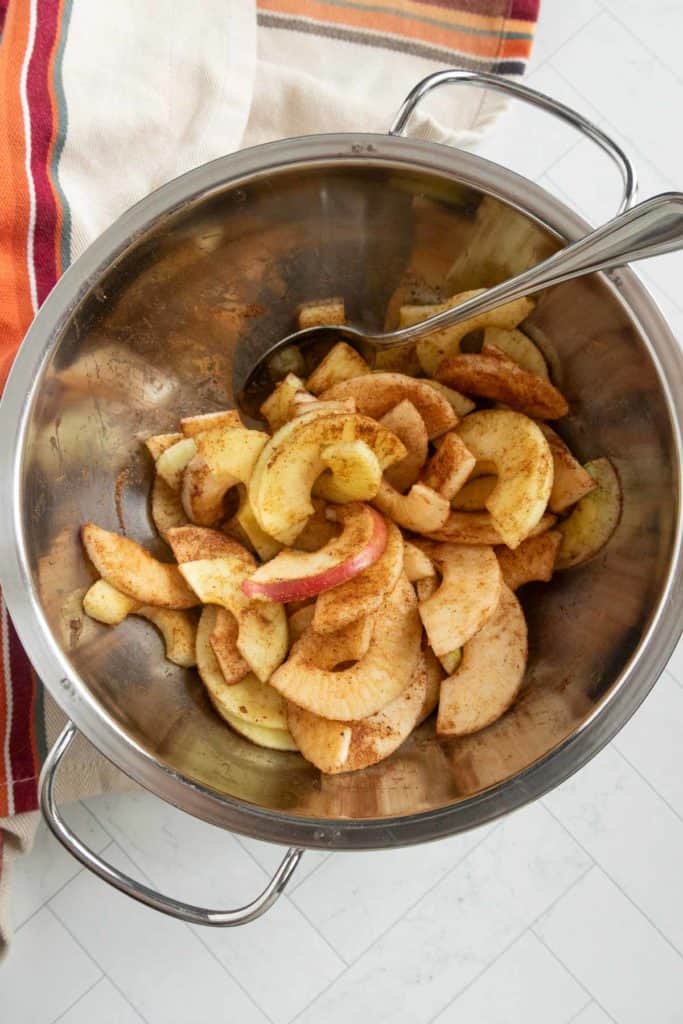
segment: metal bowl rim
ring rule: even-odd
[[[514,777],[448,807],[392,818],[352,820],[301,817],[263,808],[218,793],[164,765],[123,732],[114,719],[95,701],[82,677],[73,672],[51,634],[32,583],[22,527],[21,477],[26,429],[44,362],[48,359],[74,311],[109,266],[148,231],[213,192],[286,171],[334,166],[375,166],[431,174],[467,184],[511,204],[566,241],[588,232],[592,226],[544,189],[521,176],[481,157],[428,142],[366,133],[345,133],[283,140],[225,156],[190,171],[161,187],[124,213],[68,268],[48,297],[26,335],[11,372],[0,406],[0,433],[6,440],[0,451],[0,475],[10,483],[9,498],[0,513],[4,595],[19,636],[51,695],[89,740],[119,768],[155,794],[198,818],[255,838],[313,848],[370,849],[424,842],[479,826],[543,795],[577,771],[618,732],[654,685],[683,631],[683,599],[673,586],[683,567],[680,467],[682,450],[683,387],[672,391],[666,380],[683,379],[683,355],[661,314],[636,274],[628,268],[600,277],[638,326],[660,380],[678,456],[678,502],[676,535],[668,575],[647,628],[634,654],[600,705],[570,737]]]

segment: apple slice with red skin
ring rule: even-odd
[[[373,509],[363,504],[352,504],[338,509],[336,515],[343,525],[342,533],[316,552],[307,553],[288,549],[283,550],[270,561],[256,570],[251,577],[242,583],[242,590],[248,597],[283,603],[311,597],[344,583],[375,563],[381,556],[386,546],[387,528],[383,517]]]

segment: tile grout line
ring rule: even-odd
[[[485,835],[462,857],[455,863],[411,904],[396,920],[391,922],[376,938],[349,963],[347,968],[336,978],[329,983],[305,1006],[287,1024],[294,1024],[299,1018],[306,1011],[335,984],[393,928],[402,920],[430,893],[440,884],[452,874],[460,864],[464,863],[471,854],[482,845],[484,841],[501,827],[505,820],[504,817],[487,830]]]
[[[589,1008],[593,1004],[600,1006],[592,996],[587,1003],[576,1012],[569,1021],[565,1022],[565,1024],[574,1024],[584,1011]],[[538,938],[538,937],[534,931],[534,935]],[[544,943],[541,944],[545,945]]]
[[[578,35],[603,13],[604,9],[601,6],[589,19],[576,29],[559,44],[552,52],[542,59],[540,63],[534,66],[529,72],[529,76],[533,75],[538,70],[546,66],[561,49]]]
[[[140,1010],[132,1004],[126,994],[100,963],[92,955],[83,945],[69,927],[48,903],[46,907],[53,917],[58,921],[84,953],[98,969],[102,972],[102,976],[107,978],[112,985],[119,993],[124,1000],[131,1008],[142,1020],[145,1024],[149,1024],[146,1017],[142,1014]],[[105,849],[109,849],[108,845]]]
[[[270,1017],[255,1000],[251,994],[207,945],[195,929],[187,921],[182,923],[187,932],[193,936],[202,947],[216,962],[222,970],[244,994],[255,1009],[265,1017],[269,1024],[273,1024]],[[112,843],[107,845],[106,849],[113,844],[127,856],[150,886],[156,888],[156,883],[140,866],[135,858],[122,847],[120,841],[112,836]],[[160,913],[152,908],[146,907],[148,913]],[[102,825],[103,830],[107,835],[111,835],[110,831]],[[93,814],[96,821],[100,824],[99,819]]]
[[[280,899],[284,899],[304,919],[341,963],[348,968],[348,963],[345,958],[335,949],[329,941],[313,922],[308,917],[293,899],[293,891],[291,895],[285,890]],[[251,859],[266,878],[273,877],[269,873],[259,862],[249,849],[239,843],[240,847]],[[300,883],[300,885],[315,873],[316,868]],[[316,867],[321,867],[329,857],[322,862]]]
[[[60,1013],[57,1017],[50,1020],[49,1024],[58,1024],[59,1020],[63,1020],[64,1016],[77,1006],[92,990],[104,980],[106,979],[106,975],[104,973],[95,981]]]
[[[657,789],[640,770],[623,752],[618,744],[618,733],[611,745],[617,754],[634,772],[654,795],[663,802],[668,809],[674,814],[677,819],[683,823],[683,816],[679,812]]]
[[[647,920],[652,927],[660,936],[679,958],[683,960],[683,954],[652,919],[630,896],[603,865],[593,857],[595,864],[602,872],[617,888],[625,898],[639,914]],[[547,805],[543,799],[542,804],[548,812],[560,826],[577,844],[590,858],[592,856],[585,846]]]
[[[611,8],[605,7],[602,0],[596,0],[600,5],[603,14],[607,15],[617,22],[626,33],[633,39],[659,64],[665,69],[683,86],[683,80],[680,76],[678,70],[676,70],[663,58],[636,34],[630,26],[619,17]]]
[[[532,932],[535,925],[541,917],[552,910],[554,906],[578,885],[595,866],[593,861],[568,886],[545,907],[538,914],[533,920],[520,931],[495,955],[491,961],[463,986],[461,990],[457,993],[430,1018],[427,1024],[434,1024],[438,1017],[456,1004],[466,991],[480,979],[526,934]],[[589,1002],[593,997],[580,982],[576,982],[589,998]]]
[[[43,901],[40,906],[29,915],[19,926],[15,928],[14,933],[18,934],[43,908],[47,908],[50,901],[60,894],[63,890],[81,874],[88,870],[83,866],[79,866],[73,875],[72,875]],[[110,843],[103,849],[107,849]],[[77,860],[76,864],[81,864]]]
[[[543,946],[552,957],[590,997],[589,1002],[571,1020],[575,1020],[591,1001],[595,1003],[605,1014],[613,1024],[618,1024],[598,999],[593,992],[588,989],[571,969],[555,952],[548,944],[543,936],[536,930],[536,921],[532,927],[532,932],[536,938]],[[592,865],[598,870],[601,870],[597,864]]]

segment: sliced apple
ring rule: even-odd
[[[178,564],[203,558],[214,558],[222,556],[233,556],[243,560],[247,567],[255,566],[253,555],[238,541],[218,531],[189,524],[189,525],[171,529],[168,533],[167,539]]]
[[[205,607],[202,612],[197,630],[196,647],[197,668],[214,706],[221,716],[227,713],[240,720],[271,729],[287,729],[285,703],[277,692],[267,683],[259,680],[252,672],[239,682],[228,685],[224,679],[210,641],[215,628],[218,609],[213,607]]]
[[[265,562],[275,557],[282,548],[281,544],[263,531],[257,521],[250,503],[246,488],[241,487],[240,503],[237,511],[234,516],[224,528],[229,534],[237,536],[237,539],[241,539],[254,550],[260,559]]]
[[[343,297],[332,297],[325,299],[321,299],[304,303],[299,307],[297,319],[299,330],[315,326],[329,326],[343,325],[345,321],[345,310]]]
[[[461,390],[468,394],[480,396],[502,403],[529,416],[540,419],[559,419],[569,412],[568,404],[562,395],[548,380],[522,369],[510,359],[500,357],[492,347],[488,347],[479,354],[462,354],[445,358],[439,363],[436,373],[437,378],[450,386]]]
[[[431,648],[438,657],[446,655],[467,643],[484,625],[496,610],[501,591],[502,576],[499,564],[493,549],[485,546],[469,546],[420,542],[421,550],[436,564],[441,574],[441,584],[433,595],[419,604],[419,611]]]
[[[288,613],[288,623],[290,643],[293,644],[312,626],[315,609],[315,603],[313,602]]]
[[[533,302],[527,298],[521,298],[483,314],[479,314],[458,325],[433,332],[417,341],[417,352],[421,365],[428,376],[432,376],[443,357],[459,354],[461,340],[470,332],[494,326],[509,330],[515,327],[530,314],[534,306]],[[405,306],[401,308],[399,316],[400,326],[412,325],[455,306],[481,293],[482,288],[457,294],[444,303],[432,306]]]
[[[268,439],[267,433],[240,427],[226,427],[206,431],[198,434],[193,441],[196,445],[196,453],[188,463],[183,474],[181,497],[186,514],[191,521],[200,525],[211,525],[224,516],[223,501],[228,490],[238,483],[248,484],[255,464]]]
[[[187,465],[196,453],[196,444],[194,438],[184,438],[164,450],[156,462],[156,470],[158,475],[165,480],[171,490],[179,492],[182,482],[183,474]]]
[[[421,482],[435,491],[450,502],[463,486],[474,468],[476,460],[457,432],[452,431],[442,437],[438,449],[429,461],[421,477]]]
[[[317,395],[336,384],[342,381],[366,374],[371,372],[368,364],[358,352],[345,342],[338,342],[327,354],[306,381],[306,386],[308,390]]]
[[[153,459],[156,462],[161,455],[170,447],[183,440],[183,433],[168,433],[164,434],[154,435],[146,439],[144,443]]]
[[[318,596],[315,606],[313,625],[316,632],[325,635],[338,631],[359,620],[369,620],[379,609],[388,593],[394,589],[400,577],[403,564],[403,540],[400,532],[393,523],[387,523],[387,539],[383,554],[374,564],[347,582]]]
[[[407,494],[401,494],[383,479],[373,501],[374,505],[401,527],[419,533],[430,533],[443,527],[449,517],[450,507],[448,500],[431,488],[420,482],[413,485]]]
[[[352,399],[323,401],[303,388],[296,392],[290,405],[290,419],[311,412],[318,414],[324,414],[332,412],[345,412],[352,413],[356,411],[355,403]]]
[[[446,542],[473,545],[487,545],[492,546],[501,545],[505,543],[491,516],[488,512],[468,512],[452,511],[443,527],[428,535],[428,539]],[[550,530],[558,520],[556,516],[547,514],[543,516],[529,536],[536,536]]]
[[[298,747],[288,729],[272,729],[250,723],[240,719],[224,710],[219,712],[232,729],[255,745],[263,748],[281,751],[297,751]]]
[[[140,606],[139,602],[120,591],[102,578],[93,583],[84,595],[82,604],[84,612],[90,617],[106,625],[116,625],[120,623]]]
[[[421,549],[411,542],[404,540],[404,550],[403,567],[408,579],[411,583],[416,581],[436,576],[434,566],[431,560]]]
[[[528,336],[518,329],[507,330],[496,327],[488,327],[484,332],[484,346],[493,346],[504,353],[522,369],[547,379],[549,378],[548,368],[545,359],[540,350]]]
[[[238,635],[238,624],[236,618],[226,608],[218,607],[214,627],[209,639],[213,652],[217,660],[224,680],[227,685],[233,685],[243,680],[251,672],[250,667],[241,654],[237,645]]]
[[[377,492],[382,476],[382,469],[376,455],[364,441],[356,440],[327,445],[320,450],[321,462],[327,467],[314,484],[313,494],[330,502],[343,503],[351,501],[364,501],[373,498]]]
[[[362,376],[341,382],[323,392],[321,398],[338,400],[353,398],[359,413],[379,420],[399,403],[406,400],[411,402],[422,417],[430,439],[438,436],[457,425],[457,418],[449,401],[427,381],[416,379],[400,373],[382,372]]]
[[[405,576],[401,576],[397,585],[385,599],[376,617],[370,645],[365,655],[348,668],[339,667],[338,652],[330,638],[322,645],[319,634],[311,629],[293,647],[288,660],[272,675],[271,684],[288,700],[322,717],[347,721],[356,721],[378,712],[402,693],[412,678],[420,653],[421,626],[414,591]]]
[[[403,400],[381,418],[380,423],[398,437],[406,447],[407,455],[400,461],[387,468],[384,478],[398,491],[403,493],[416,482],[427,459],[429,438],[424,421],[414,404],[407,400]]]
[[[170,487],[164,478],[156,474],[152,488],[151,497],[151,514],[152,520],[159,534],[164,538],[168,530],[186,524],[188,520],[178,493]]]
[[[510,706],[518,695],[524,675],[527,657],[527,627],[522,610],[512,591],[503,585],[497,610],[487,623],[463,648],[462,660],[457,671],[442,682],[436,733],[445,736],[460,736],[476,732],[495,722]]]
[[[426,601],[437,591],[440,582],[435,572],[433,576],[424,578],[415,582],[415,587],[416,594],[419,603]]]
[[[186,437],[193,437],[207,430],[232,427],[243,427],[239,414],[236,410],[221,410],[208,413],[200,414],[182,418],[180,422],[182,434]]]
[[[422,382],[437,391],[448,401],[457,417],[462,418],[475,409],[475,402],[459,392],[438,381],[427,379]]]
[[[485,510],[486,502],[497,483],[497,478],[492,475],[482,475],[468,480],[451,500],[451,507],[456,510],[468,512]]]
[[[359,440],[368,445],[376,456],[382,469],[405,455],[405,448],[395,436],[368,417],[355,414],[329,414],[320,416],[302,416],[284,425],[264,447],[257,461],[249,486],[249,495],[253,510],[262,529],[283,543],[290,545],[301,531],[314,510],[311,498],[313,484],[325,469],[322,452],[331,445]]]
[[[109,626],[118,624],[129,615],[135,615],[146,619],[158,628],[164,640],[167,659],[182,667],[192,667],[195,663],[195,649],[196,619],[193,612],[143,605],[119,591],[105,580],[101,578],[91,586],[83,598],[83,610],[90,617]]]
[[[290,730],[303,756],[326,774],[361,770],[379,762],[391,755],[410,734],[417,723],[427,698],[427,672],[424,658],[420,656],[412,679],[402,693],[378,712],[352,724],[324,719],[289,702],[288,709],[288,722]]]
[[[536,527],[544,514],[553,484],[553,462],[548,444],[538,426],[525,415],[506,410],[484,410],[467,416],[458,429],[459,435],[476,460],[493,465],[497,474],[497,483],[486,501],[486,506],[504,542],[511,548],[517,547]]]
[[[339,524],[327,515],[328,506],[321,499],[313,498],[314,511],[307,521],[305,527],[297,536],[292,546],[297,550],[310,552],[318,550],[331,540],[339,535],[340,529]]]
[[[548,504],[550,511],[554,513],[562,513],[577,502],[596,486],[592,477],[574,457],[569,448],[556,432],[543,423],[538,423],[539,427],[547,440],[553,460],[554,472],[553,485]]]
[[[425,666],[426,680],[425,695],[416,726],[420,724],[429,717],[438,705],[439,701],[441,683],[445,674],[439,661],[429,647],[425,646],[422,651]]]
[[[286,377],[277,384],[272,392],[260,407],[260,411],[272,431],[275,432],[291,418],[291,406],[295,396],[298,392],[305,388],[303,379],[290,372]]]
[[[538,536],[529,538],[522,542],[514,551],[503,546],[495,551],[501,568],[504,583],[513,591],[526,583],[533,581],[547,582],[552,578],[562,537],[561,532],[553,530]]]
[[[312,597],[345,583],[377,561],[386,546],[387,530],[384,518],[368,506],[356,503],[339,508],[337,518],[342,524],[342,533],[316,552],[308,553],[286,548],[264,565],[260,566],[242,585],[243,592],[249,597],[284,603]]]
[[[462,658],[462,648],[458,648],[444,655],[443,655],[438,659],[440,664],[447,675],[452,675],[458,667]]]
[[[556,569],[567,569],[581,564],[593,557],[607,544],[619,522],[622,510],[622,491],[617,471],[609,459],[601,458],[585,464],[585,468],[595,483],[595,488],[581,499],[567,518],[559,524],[558,529],[563,536],[557,559]]]
[[[200,602],[182,577],[177,566],[160,562],[141,546],[130,539],[105,530],[92,523],[87,523],[81,529],[81,537],[88,556],[99,574],[114,587],[143,604],[180,609],[192,607]]]

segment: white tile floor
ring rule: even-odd
[[[571,1024],[683,1024],[683,892],[680,881],[683,846],[683,778],[680,737],[683,714],[683,645],[679,645],[667,673],[618,739],[575,778],[540,803],[486,829],[419,849],[367,855],[308,854],[287,895],[265,919],[237,932],[194,929],[141,909],[86,873],[41,829],[34,852],[17,868],[15,890],[16,941],[0,972],[0,1019],[8,1024],[147,1024],[266,1023],[332,1024],[350,1019],[397,1024]],[[544,0],[530,84],[566,100],[613,132],[631,151],[641,175],[642,196],[683,185],[683,79],[678,60],[683,20],[682,0]],[[211,902],[257,890],[278,858],[278,850],[198,824],[145,794],[104,797],[69,810],[73,826],[113,862],[183,897]],[[479,150],[543,182],[595,222],[608,217],[616,205],[618,178],[603,157],[564,128],[542,125],[540,115],[512,107]],[[640,269],[679,337],[683,339],[683,256],[654,260]]]

